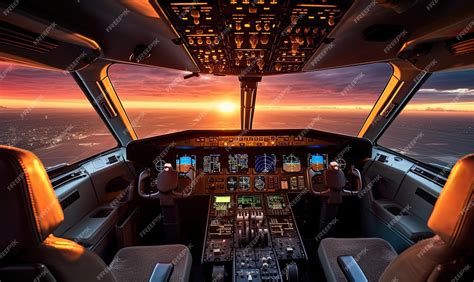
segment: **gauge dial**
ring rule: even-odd
[[[295,154],[292,154],[288,155],[283,155],[283,171],[286,172],[300,172],[301,170],[301,162],[298,156],[294,155]]]
[[[255,190],[260,191],[264,191],[265,189],[266,182],[265,180],[265,176],[259,175],[257,176],[255,176],[254,182],[254,186]]]
[[[232,192],[236,190],[238,186],[238,182],[237,177],[233,176],[231,176],[227,178],[227,190],[231,192]]]
[[[158,159],[155,163],[155,168],[158,173],[162,172],[164,169],[165,163],[166,165],[166,161],[161,159]]]
[[[250,188],[250,177],[248,176],[240,176],[239,179],[239,187],[241,191],[248,191]]]

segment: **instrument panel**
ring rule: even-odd
[[[280,154],[272,153],[262,153],[249,150],[245,153],[218,153],[219,149],[190,152],[177,149],[175,160],[171,157],[160,158],[156,163],[155,170],[156,175],[163,170],[163,163],[176,163],[176,169],[183,178],[187,178],[193,169],[195,177],[199,178],[199,182],[204,182],[205,193],[247,192],[283,191],[300,191],[308,188],[307,169],[317,174],[328,168],[328,154],[323,152],[313,153],[308,150],[288,151]],[[217,151],[208,154],[207,151]]]
[[[342,170],[346,169],[351,165],[356,165],[371,155],[371,144],[366,140],[339,135],[306,130],[307,136],[302,136],[300,130],[282,130],[272,131],[273,134],[264,134],[266,130],[256,130],[240,135],[233,131],[188,131],[133,142],[127,146],[127,159],[152,169],[152,178],[157,176],[163,169],[166,163],[170,163],[179,173],[179,182],[184,186],[193,183],[193,194],[197,195],[272,192],[300,192],[310,188],[321,181],[321,174],[327,169],[331,161],[338,161]]]

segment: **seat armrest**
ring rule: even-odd
[[[103,206],[100,206],[93,210],[83,218],[80,222],[76,224],[70,229],[61,236],[74,241],[86,247],[95,247],[100,241],[108,232],[114,228],[118,221],[118,213],[116,208],[113,208],[107,205]]]
[[[365,275],[355,259],[351,256],[339,256],[337,259],[338,263],[345,275],[349,282],[366,282],[368,281]]]
[[[169,263],[157,263],[153,271],[149,280],[149,282],[168,282],[171,276],[174,267],[173,264]]]
[[[377,200],[373,202],[373,212],[387,224],[385,225],[391,229],[395,229],[402,233],[407,238],[414,242],[431,237],[434,235],[423,220],[416,215],[407,207],[404,208],[395,202],[390,200]]]

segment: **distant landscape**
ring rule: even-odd
[[[47,166],[65,162],[72,163],[116,146],[116,141],[94,111],[90,110],[74,110],[66,111],[42,109],[36,109],[25,114],[24,110],[7,109],[3,106],[0,112],[0,143],[35,151]],[[381,144],[425,162],[443,165],[451,165],[465,153],[473,152],[474,128],[474,115],[468,112],[426,111],[409,111],[400,116],[380,140]],[[240,125],[239,111],[224,115],[215,110],[182,110],[169,110],[133,109],[127,113],[139,137],[154,136],[189,129],[238,129]],[[368,110],[308,110],[304,111],[272,110],[258,109],[255,116],[253,129],[293,128],[308,128],[356,136],[367,115]]]

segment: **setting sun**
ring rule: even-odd
[[[223,113],[231,113],[233,112],[237,109],[237,105],[233,103],[229,102],[223,102],[218,105],[218,110]]]

